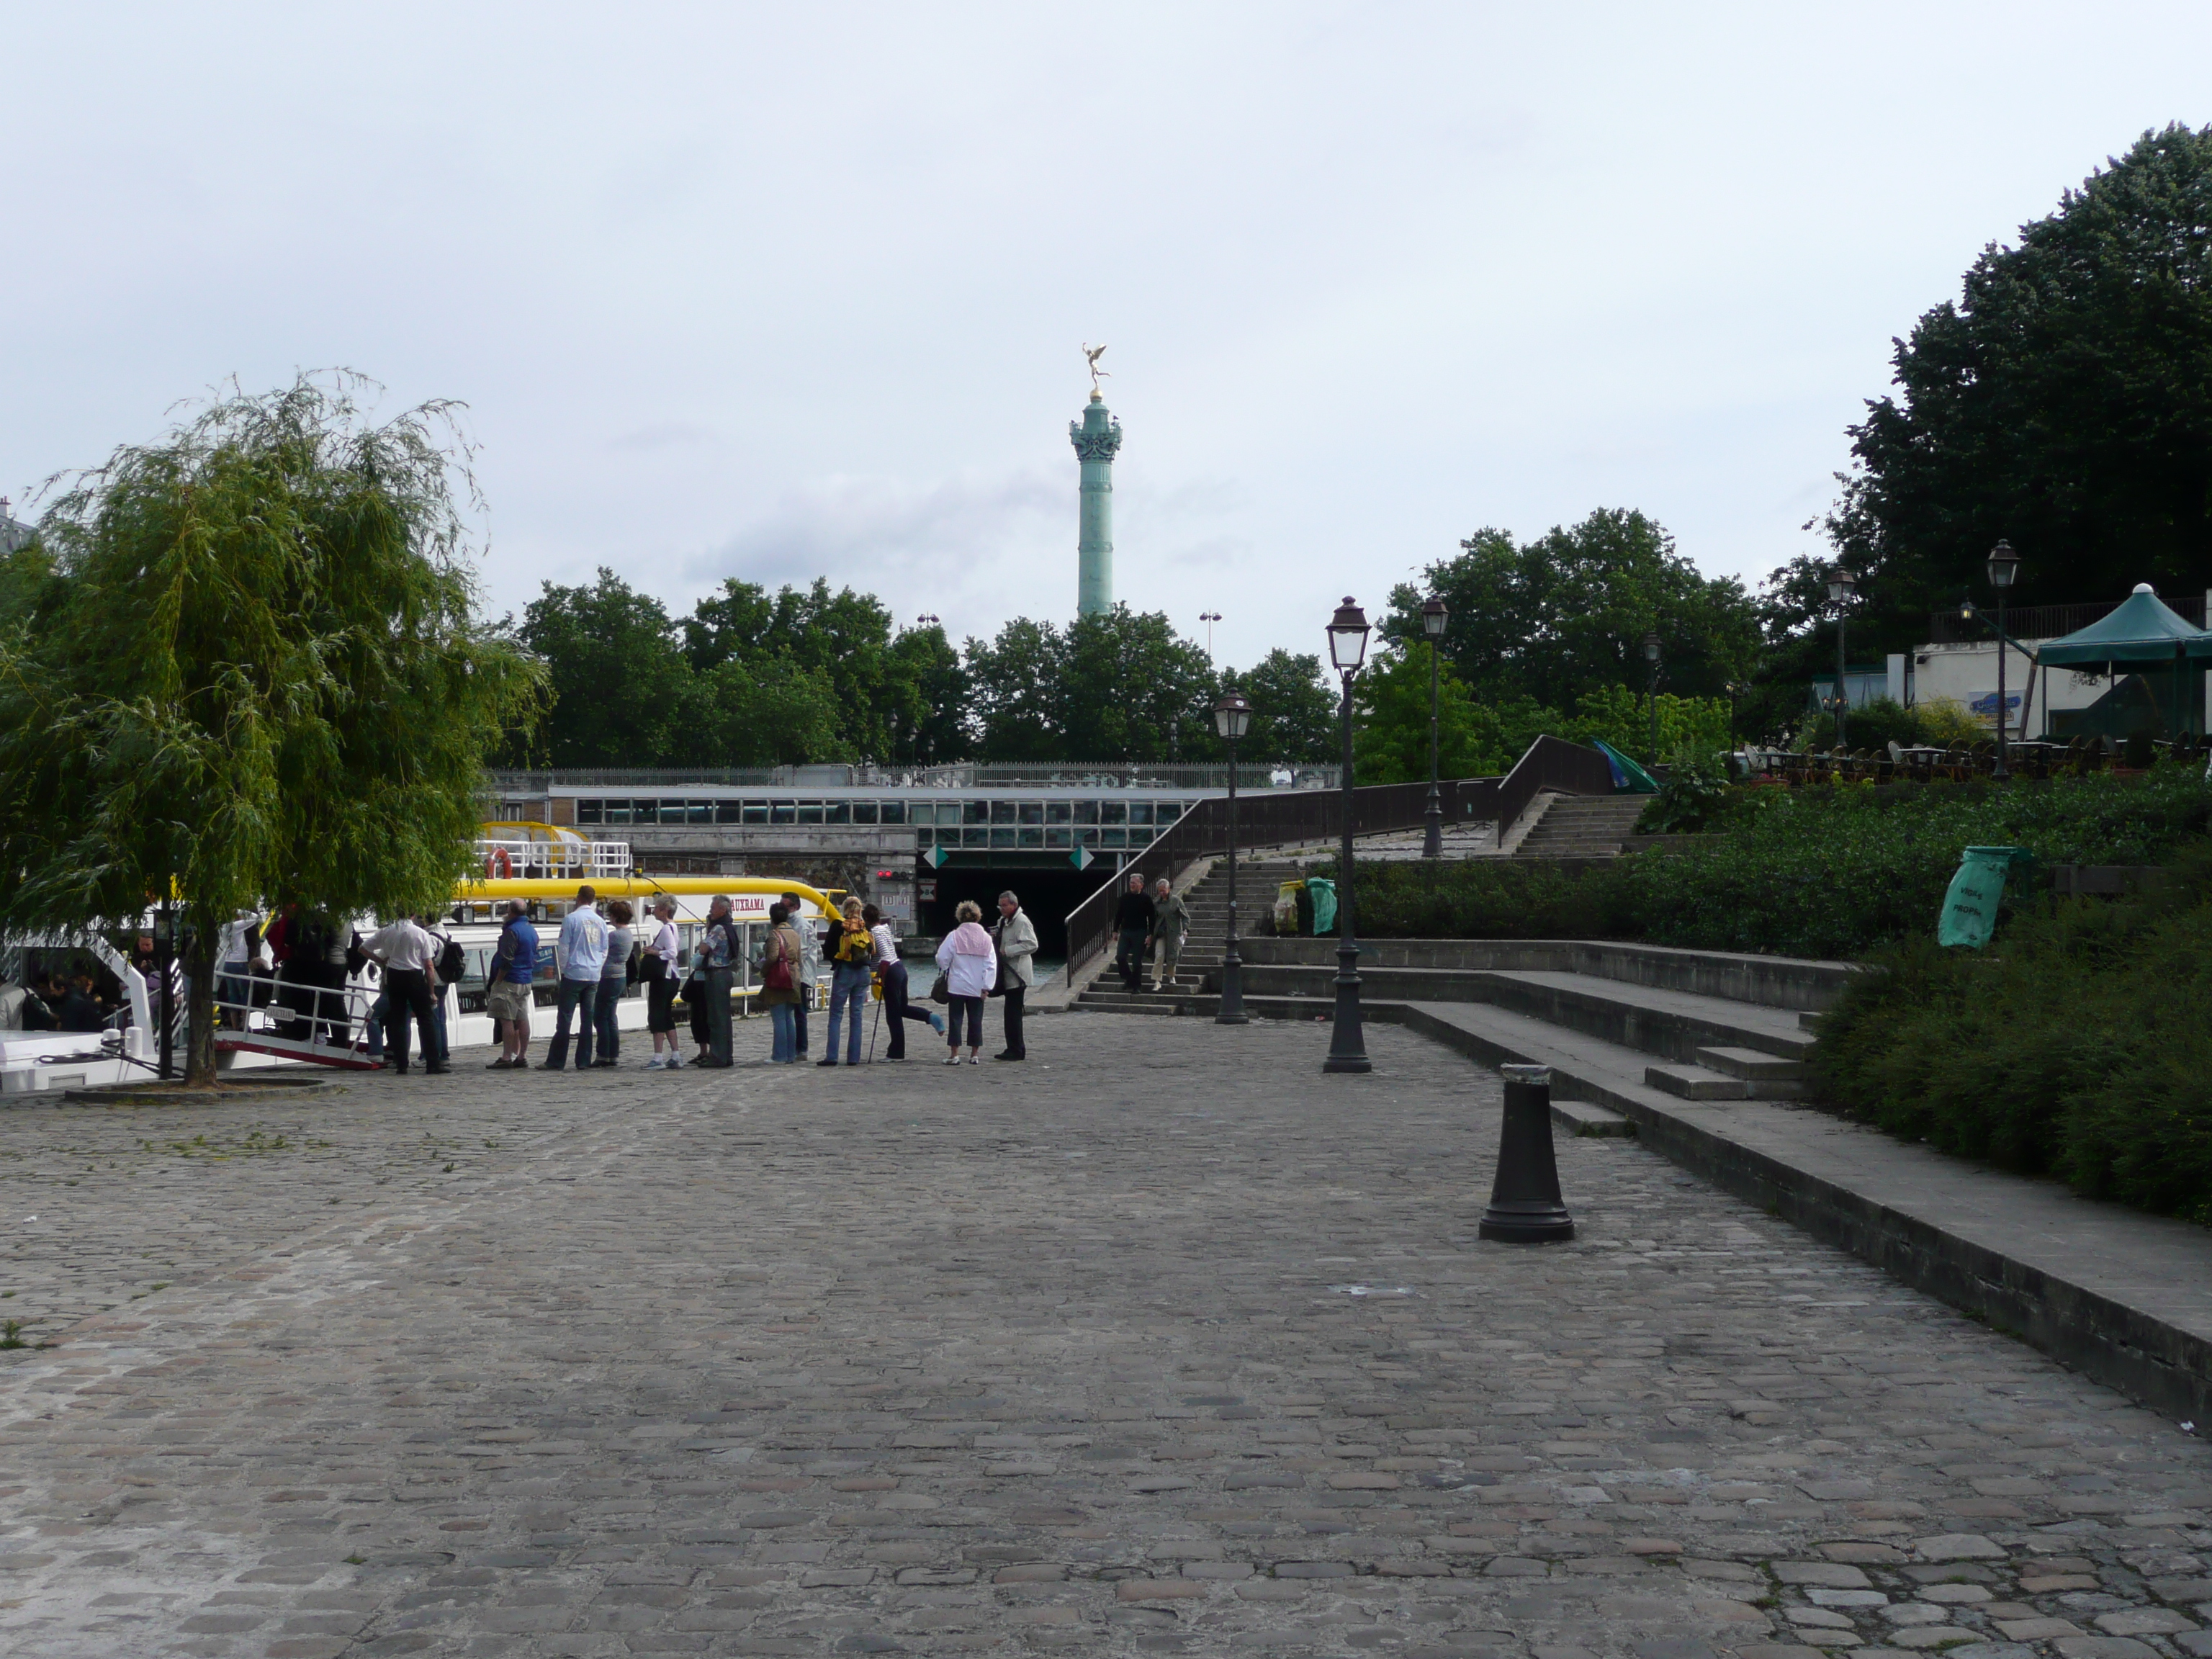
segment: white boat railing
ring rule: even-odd
[[[628,842],[577,839],[550,842],[543,839],[485,837],[474,843],[477,859],[487,879],[615,879],[629,876],[633,866]]]

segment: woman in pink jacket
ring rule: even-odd
[[[980,1064],[984,1000],[996,981],[997,958],[989,933],[981,926],[981,908],[973,901],[963,901],[955,910],[958,927],[939,944],[936,963],[945,981],[948,1000],[948,1065],[960,1064],[959,1050],[963,1013],[968,1022],[970,1049],[969,1064]]]

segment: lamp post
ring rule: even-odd
[[[1844,749],[1848,705],[1846,673],[1845,609],[1856,586],[1856,578],[1840,562],[1830,567],[1826,577],[1828,596],[1837,609],[1837,649],[1838,675],[1835,696],[1835,750],[1839,752]]]
[[[2002,538],[1987,556],[1987,573],[1990,584],[1996,591],[1998,604],[1997,746],[1992,776],[2000,781],[2008,778],[2007,737],[2008,716],[2006,662],[2008,642],[2005,619],[2007,594],[2017,574],[2021,557]]]
[[[941,626],[941,618],[933,613],[923,613],[917,617],[917,625],[924,627]]]
[[[1207,624],[1207,641],[1206,647],[1210,661],[1212,657],[1212,635],[1213,624],[1223,619],[1221,613],[1207,611],[1201,613],[1199,619]]]
[[[1370,629],[1362,610],[1349,595],[1334,614],[1327,629],[1332,663],[1342,678],[1342,816],[1338,891],[1339,970],[1335,981],[1335,1008],[1330,1050],[1323,1067],[1325,1073],[1369,1073],[1372,1066],[1364,1052],[1360,1013],[1360,982],[1357,969],[1358,951],[1354,928],[1353,822],[1354,818],[1353,728],[1353,684],[1364,659]]]
[[[1449,620],[1449,610],[1442,597],[1431,594],[1422,606],[1422,627],[1430,644],[1431,662],[1431,773],[1425,815],[1424,855],[1429,859],[1440,859],[1443,813],[1439,777],[1439,647]]]
[[[1647,700],[1649,707],[1650,733],[1650,761],[1656,766],[1659,762],[1659,722],[1656,699],[1661,672],[1662,640],[1657,631],[1648,631],[1642,642],[1643,653],[1650,666]]]
[[[1238,951],[1237,897],[1237,745],[1249,730],[1252,713],[1247,701],[1232,687],[1216,702],[1213,712],[1217,732],[1229,744],[1230,760],[1228,806],[1228,902],[1221,987],[1217,1023],[1227,1025],[1249,1023],[1242,1005],[1241,961]]]

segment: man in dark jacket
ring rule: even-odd
[[[1140,991],[1146,945],[1156,919],[1156,906],[1146,892],[1144,878],[1140,872],[1131,871],[1127,889],[1120,896],[1114,922],[1119,937],[1115,967],[1128,991]]]

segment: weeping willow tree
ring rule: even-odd
[[[103,467],[68,478],[28,541],[0,567],[0,925],[11,933],[135,927],[157,904],[174,904],[188,981],[186,1081],[212,1081],[215,961],[221,927],[243,909],[294,901],[342,916],[440,908],[471,860],[488,750],[541,698],[542,675],[533,660],[475,619],[472,563],[455,489],[469,483],[449,404],[427,404],[381,425],[365,421],[349,376],[314,376],[264,396],[220,398],[151,446],[119,448]]]

